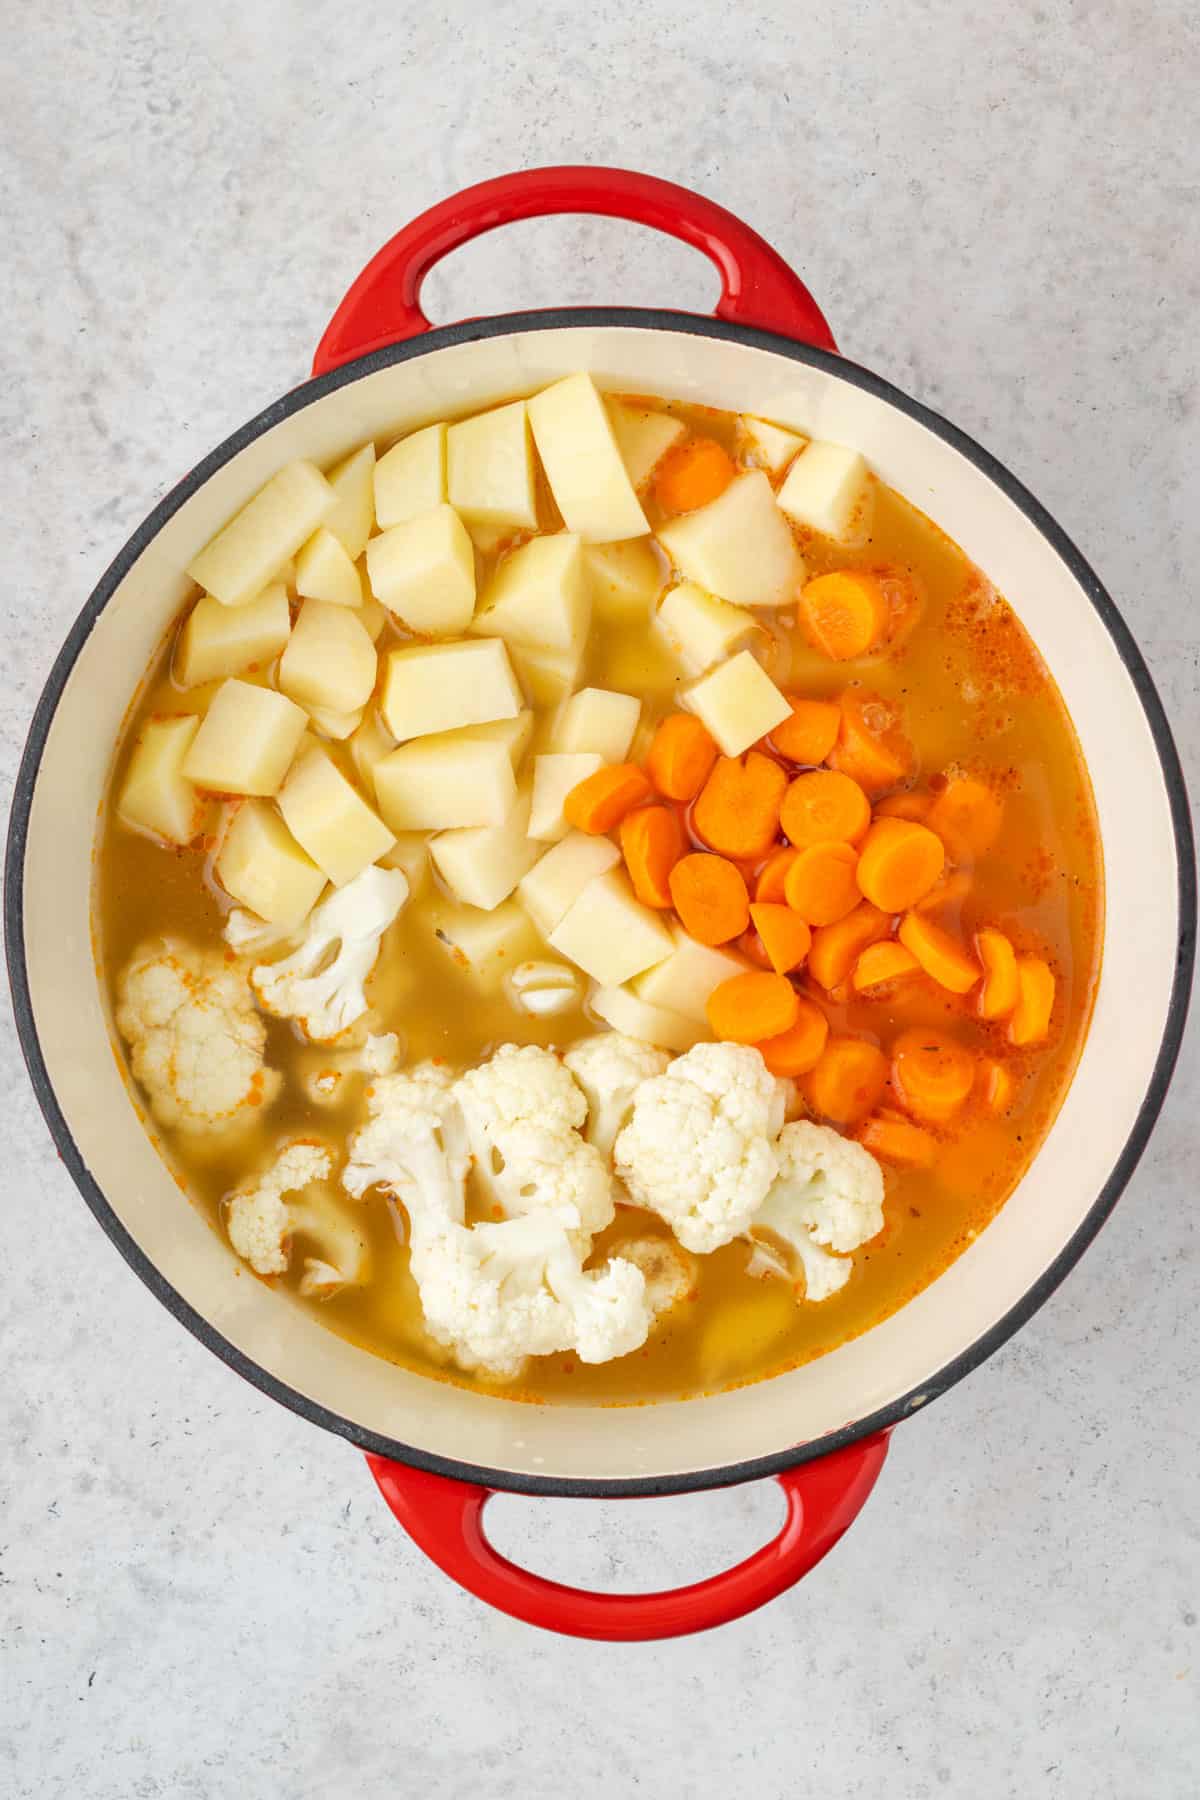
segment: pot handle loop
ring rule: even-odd
[[[414,219],[380,249],[351,286],[327,327],[314,358],[313,375],[321,375],[347,362],[431,329],[419,303],[422,281],[439,259],[485,232],[511,222],[560,213],[593,213],[643,224],[680,239],[707,254],[721,274],[722,292],[714,313],[720,319],[781,334],[827,351],[837,350],[829,326],[806,286],[764,239],[726,209],[685,187],[634,171],[588,166],[555,166],[506,174],[480,183],[442,201]]]
[[[498,1554],[485,1535],[481,1516],[494,1491],[372,1455],[366,1458],[386,1503],[415,1543],[451,1578],[482,1601],[523,1622],[561,1634],[613,1641],[653,1641],[710,1629],[750,1613],[792,1587],[831,1550],[856,1517],[874,1485],[887,1453],[887,1433],[882,1431],[776,1477],[787,1499],[786,1520],[777,1536],[735,1567],[695,1584],[661,1592],[610,1594],[586,1592],[531,1573]]]

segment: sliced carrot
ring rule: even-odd
[[[868,993],[887,984],[917,972],[920,966],[911,952],[896,940],[886,939],[868,946],[859,956],[853,967],[851,979],[855,991]]]
[[[807,1078],[804,1091],[815,1113],[838,1126],[855,1126],[874,1109],[883,1094],[887,1078],[887,1062],[882,1052],[867,1040],[848,1037],[831,1037]]]
[[[879,1160],[907,1169],[929,1169],[937,1156],[937,1142],[930,1133],[899,1115],[882,1109],[865,1120],[855,1133],[858,1142]]]
[[[860,850],[857,874],[858,885],[863,895],[884,912],[902,912],[917,904],[935,885],[943,871],[945,855],[941,839],[925,826],[916,822],[886,817],[875,822],[868,831]]]
[[[967,993],[981,976],[980,967],[952,935],[919,912],[909,911],[902,919],[898,933],[901,943],[912,952],[924,971],[938,984],[957,994]]]
[[[904,782],[911,774],[915,760],[912,746],[904,731],[900,711],[876,692],[851,687],[839,698],[842,715],[838,741],[828,758],[830,766],[853,778],[871,795],[878,795]]]
[[[814,766],[823,763],[836,742],[841,724],[841,709],[836,702],[809,699],[787,695],[792,711],[791,717],[771,731],[768,741],[777,752],[793,763]]]
[[[718,757],[718,747],[702,722],[692,714],[677,713],[664,718],[657,727],[646,760],[647,773],[660,794],[675,801],[689,802],[699,793]]]
[[[886,594],[879,578],[864,570],[840,570],[816,577],[805,585],[797,605],[798,618],[810,641],[827,656],[838,661],[848,661],[866,654],[877,645],[887,629],[889,610]]]
[[[951,778],[933,801],[927,823],[942,839],[954,862],[973,862],[986,853],[998,836],[1003,820],[1002,802],[988,786],[973,777],[957,776]]]
[[[870,945],[888,936],[891,923],[889,915],[882,913],[869,902],[863,901],[843,919],[814,931],[807,965],[808,973],[828,992],[840,987],[847,979],[860,954]]]
[[[961,907],[972,887],[972,877],[966,869],[952,869],[947,871],[935,885],[917,904],[916,910],[922,913],[939,913],[954,907]]]
[[[636,896],[646,905],[660,909],[669,908],[673,903],[669,885],[670,872],[684,854],[687,847],[683,827],[676,813],[666,806],[651,805],[639,808],[627,814],[620,825],[620,842],[623,856]]]
[[[1021,955],[1016,960],[1019,996],[1009,1024],[1009,1040],[1016,1046],[1023,1047],[1043,1040],[1048,1034],[1055,996],[1055,978],[1045,959],[1032,955]]]
[[[976,1073],[975,1059],[971,1052],[949,1035],[927,1027],[914,1027],[900,1033],[892,1047],[891,1080],[898,1099],[905,1110],[926,1123],[946,1124],[959,1112],[971,1093]]]
[[[933,803],[933,796],[923,791],[910,790],[886,796],[877,801],[874,810],[876,818],[898,818],[920,823],[925,823]]]
[[[976,934],[975,945],[984,973],[978,1003],[979,1016],[986,1020],[997,1020],[1008,1016],[1017,1004],[1019,997],[1019,984],[1016,957],[1010,940],[996,928],[985,927]]]
[[[753,1044],[789,1031],[796,1022],[799,1011],[799,997],[786,977],[775,973],[751,972],[723,981],[709,996],[706,1009],[709,1025],[718,1039],[740,1043]]]
[[[701,852],[687,855],[674,864],[669,876],[669,889],[672,901],[686,930],[697,941],[712,946],[728,942],[743,932],[749,923],[749,898],[744,877],[733,863],[721,856]]]
[[[765,970],[773,969],[772,960],[757,930],[752,927],[744,932],[736,941],[734,948],[746,957],[748,961]]]
[[[664,511],[673,514],[692,511],[713,501],[727,488],[736,475],[736,466],[722,446],[711,438],[691,438],[666,453],[653,480],[655,498]]]
[[[601,835],[610,831],[635,807],[639,806],[651,796],[651,782],[636,764],[605,765],[587,777],[567,794],[563,807],[564,816],[572,827],[591,835]]]
[[[783,848],[773,853],[758,874],[754,891],[755,901],[765,903],[779,903],[785,900],[785,882],[788,871],[797,858],[798,852],[791,848]]]
[[[820,927],[831,924],[850,913],[862,897],[856,877],[858,854],[847,842],[813,843],[798,853],[786,876],[785,893],[788,906],[811,925]]]
[[[825,1016],[814,1003],[803,996],[797,996],[797,1016],[792,1026],[782,1033],[759,1042],[757,1046],[769,1071],[778,1077],[789,1078],[807,1074],[820,1059],[828,1038],[829,1027]]]
[[[820,842],[857,842],[867,831],[870,821],[870,805],[861,787],[847,775],[829,770],[812,770],[797,776],[788,786],[782,802],[780,820],[784,833],[792,845],[799,849]]]
[[[1010,1071],[1000,1062],[992,1058],[984,1058],[979,1061],[976,1075],[975,1092],[981,1104],[992,1114],[999,1114],[1007,1111],[1012,1102],[1014,1083]]]
[[[790,906],[772,903],[750,905],[750,916],[769,957],[773,969],[780,974],[786,974],[801,966],[809,951],[812,935],[809,926]]]
[[[781,805],[787,786],[787,776],[779,765],[763,753],[752,750],[743,758],[719,758],[704,784],[693,809],[692,822],[696,833],[713,849],[736,860],[749,861],[765,855],[777,840]]]

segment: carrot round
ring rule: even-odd
[[[1012,1101],[1014,1085],[1011,1073],[1003,1064],[993,1058],[984,1058],[979,1061],[976,1075],[975,1092],[980,1102],[987,1111],[993,1114],[999,1114],[1007,1111]]]
[[[743,955],[749,962],[762,969],[770,971],[773,967],[772,960],[758,931],[751,925],[736,941],[734,948]]]
[[[807,971],[827,992],[839,988],[847,979],[860,954],[870,945],[888,936],[890,929],[890,918],[865,900],[843,919],[814,931],[807,964]]]
[[[852,971],[852,984],[857,992],[867,993],[917,972],[920,966],[911,952],[896,940],[886,939],[866,947],[857,958]]]
[[[755,902],[764,903],[782,903],[785,899],[785,885],[787,873],[799,853],[791,848],[782,848],[771,855],[758,874],[754,891]]]
[[[674,864],[669,874],[670,897],[687,932],[700,943],[713,946],[728,942],[746,930],[750,918],[748,893],[742,873],[731,861],[718,855],[700,852],[686,855]]]
[[[926,823],[934,798],[924,791],[910,790],[887,796],[877,801],[874,810],[876,818],[897,818],[919,823]]]
[[[740,861],[752,861],[766,854],[777,839],[781,809],[788,778],[777,762],[753,749],[743,759],[719,757],[695,802],[691,820],[696,832],[714,851]]]
[[[1009,1024],[1009,1041],[1016,1046],[1023,1047],[1043,1040],[1048,1034],[1055,995],[1055,977],[1044,959],[1033,955],[1023,955],[1017,958],[1018,999]]]
[[[654,480],[654,496],[664,512],[676,514],[694,510],[718,498],[736,476],[736,466],[722,446],[713,439],[701,437],[688,440],[668,452],[660,464]]]
[[[924,971],[936,982],[953,993],[964,994],[972,988],[982,973],[979,966],[950,933],[919,912],[909,911],[902,919],[898,933],[901,943],[912,952]]]
[[[917,904],[916,910],[922,913],[939,913],[954,907],[961,907],[972,887],[972,877],[966,869],[952,869],[945,872],[936,884]]]
[[[984,973],[978,1001],[979,1017],[991,1021],[1007,1017],[1016,1006],[1019,998],[1019,983],[1016,956],[1010,940],[996,928],[985,927],[976,934],[975,945]]]
[[[857,879],[862,894],[883,911],[895,913],[902,912],[917,904],[935,885],[943,872],[945,853],[941,839],[923,824],[895,818],[885,818],[875,822],[868,831],[859,853]]]
[[[951,778],[941,792],[934,797],[927,823],[942,839],[954,862],[974,862],[989,850],[999,833],[1003,820],[1003,804],[993,791],[981,781],[966,775]]]
[[[867,1040],[848,1037],[831,1037],[807,1078],[805,1092],[814,1112],[838,1126],[855,1126],[874,1109],[883,1093],[887,1078],[887,1062],[882,1052]]]
[[[567,794],[563,808],[565,818],[572,827],[591,835],[601,835],[610,831],[635,807],[640,805],[651,796],[651,784],[644,772],[634,763],[603,766],[587,777]]]
[[[913,1027],[901,1033],[892,1046],[891,1083],[904,1109],[925,1123],[946,1124],[959,1112],[971,1093],[976,1074],[975,1059],[971,1052],[947,1034],[925,1027]]]
[[[840,698],[841,718],[838,741],[828,758],[830,766],[853,778],[868,794],[877,795],[904,782],[911,774],[914,763],[913,748],[904,731],[898,709],[878,694],[869,690],[850,688]]]
[[[787,787],[780,810],[780,822],[785,835],[793,846],[800,849],[819,842],[856,842],[866,833],[870,822],[870,805],[861,787],[847,775],[830,770],[812,770],[797,776]]]
[[[776,1036],[759,1041],[757,1046],[769,1071],[778,1077],[789,1078],[806,1074],[816,1065],[826,1045],[829,1029],[825,1016],[813,1002],[802,996],[797,996],[797,1016],[791,1027]]]
[[[928,1169],[936,1158],[937,1142],[930,1133],[894,1112],[882,1109],[863,1122],[855,1134],[858,1142],[879,1160],[905,1169]]]
[[[816,577],[805,585],[798,602],[798,618],[811,642],[832,660],[847,661],[865,655],[876,646],[886,631],[888,620],[888,602],[883,586],[877,577],[864,570],[840,570]]]
[[[857,879],[858,854],[850,844],[838,842],[812,844],[797,853],[795,861],[787,871],[785,882],[785,894],[788,906],[811,925],[820,927],[831,924],[851,912],[862,897]]]
[[[668,807],[652,805],[639,808],[627,814],[620,826],[620,846],[635,894],[646,905],[660,909],[669,908],[673,903],[669,885],[670,871],[685,853],[686,845],[683,828],[676,813]]]
[[[690,802],[699,793],[717,759],[718,747],[702,722],[692,714],[676,713],[664,718],[657,727],[646,760],[646,769],[657,791],[666,798],[681,802]]]
[[[841,723],[841,709],[837,703],[787,695],[793,714],[770,733],[769,742],[778,753],[793,763],[814,766],[823,763],[836,743]]]
[[[799,1010],[799,997],[786,977],[775,973],[749,972],[724,981],[710,994],[706,1008],[709,1025],[717,1039],[741,1043],[753,1044],[774,1038],[788,1031],[796,1022]]]
[[[751,919],[776,973],[786,974],[797,968],[804,962],[811,944],[811,932],[809,926],[790,906],[773,903],[755,903],[750,906]]]

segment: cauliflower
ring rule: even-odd
[[[404,872],[372,865],[312,910],[299,948],[276,962],[255,966],[251,979],[263,1005],[276,1015],[298,1019],[308,1038],[326,1042],[340,1035],[368,1010],[365,985],[377,959],[382,937],[408,899],[409,887]]]
[[[701,1043],[671,1062],[664,1073],[642,1082],[635,1095],[631,1119],[615,1140],[614,1162],[634,1201],[665,1218],[684,1247],[698,1254],[709,1253],[745,1233],[779,1171],[773,1142],[783,1123],[786,1086],[770,1075],[757,1049],[723,1042]]]
[[[292,1239],[300,1235],[312,1241],[322,1254],[306,1258],[300,1287],[306,1297],[323,1297],[364,1279],[367,1256],[363,1235],[328,1198],[313,1198],[306,1190],[328,1178],[334,1161],[327,1147],[299,1139],[285,1146],[273,1164],[254,1184],[234,1192],[225,1206],[225,1224],[233,1250],[257,1273],[264,1276],[282,1275],[290,1266]],[[289,1193],[303,1196],[299,1200],[287,1201]]]
[[[671,1238],[648,1236],[621,1242],[616,1248],[616,1255],[640,1268],[645,1281],[647,1305],[656,1319],[666,1314],[694,1294],[698,1272],[695,1258]]]
[[[419,1237],[434,1236],[450,1225],[461,1224],[465,1214],[465,1183],[470,1163],[470,1153],[453,1077],[440,1064],[424,1063],[407,1072],[379,1077],[368,1092],[369,1121],[351,1138],[342,1183],[351,1197],[360,1198],[372,1185],[382,1185],[402,1201],[408,1211],[414,1245]]]
[[[300,1081],[307,1096],[315,1104],[329,1107],[336,1104],[342,1099],[344,1078],[357,1074],[380,1075],[394,1073],[401,1061],[399,1040],[395,1032],[381,1035],[367,1035],[361,1048],[347,1051],[311,1050],[301,1053]]]
[[[507,976],[505,985],[511,1004],[534,1016],[548,1016],[569,1010],[579,1004],[580,980],[578,972],[564,963],[551,960],[531,961],[520,962]]]
[[[862,1146],[830,1129],[806,1121],[784,1126],[776,1145],[780,1173],[751,1221],[751,1231],[766,1229],[785,1241],[798,1257],[804,1271],[807,1300],[820,1301],[840,1290],[850,1278],[852,1262],[847,1254],[870,1240],[882,1229],[884,1184],[879,1164]]]
[[[234,907],[227,917],[222,934],[226,942],[240,954],[256,954],[289,941],[297,935],[297,928],[292,925],[282,925],[266,921],[249,911]]]
[[[643,1081],[663,1074],[670,1061],[669,1054],[644,1042],[612,1030],[583,1040],[566,1052],[563,1061],[584,1092],[588,1106],[587,1140],[606,1156],[612,1153],[613,1145],[632,1107],[636,1090]]]
[[[116,1025],[129,1046],[131,1071],[146,1092],[153,1111],[162,1124],[190,1132],[213,1133],[242,1122],[275,1099],[282,1081],[279,1073],[264,1066],[266,1026],[256,1011],[244,971],[219,953],[172,940],[141,946],[118,979]]]

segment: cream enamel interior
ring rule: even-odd
[[[286,1385],[360,1429],[444,1458],[527,1476],[588,1481],[680,1476],[774,1455],[854,1423],[923,1386],[1018,1303],[1081,1225],[1126,1142],[1150,1080],[1169,1008],[1178,923],[1176,854],[1167,794],[1154,742],[1130,677],[1076,578],[1019,508],[960,452],[895,406],[833,374],[756,346],[650,327],[582,326],[513,333],[440,348],[355,379],[280,420],[226,463],[175,513],[124,577],[81,651],[49,730],[30,817],[24,888],[26,949],[34,1018],[48,1072],[77,1148],[122,1225],[180,1296],[246,1357]],[[89,922],[90,861],[106,763],[92,749],[115,741],[134,685],[190,587],[180,572],[194,552],[284,461],[303,455],[324,464],[371,436],[381,438],[530,389],[581,367],[607,386],[746,410],[861,449],[882,477],[937,521],[1008,597],[1045,657],[1069,706],[1093,780],[1108,880],[1103,969],[1090,1036],[1060,1116],[1018,1189],[977,1243],[917,1299],[873,1331],[799,1371],[712,1398],[629,1409],[522,1406],[424,1379],[352,1347],[246,1273],[199,1213],[187,1206],[144,1131],[119,1071],[93,967]]]

